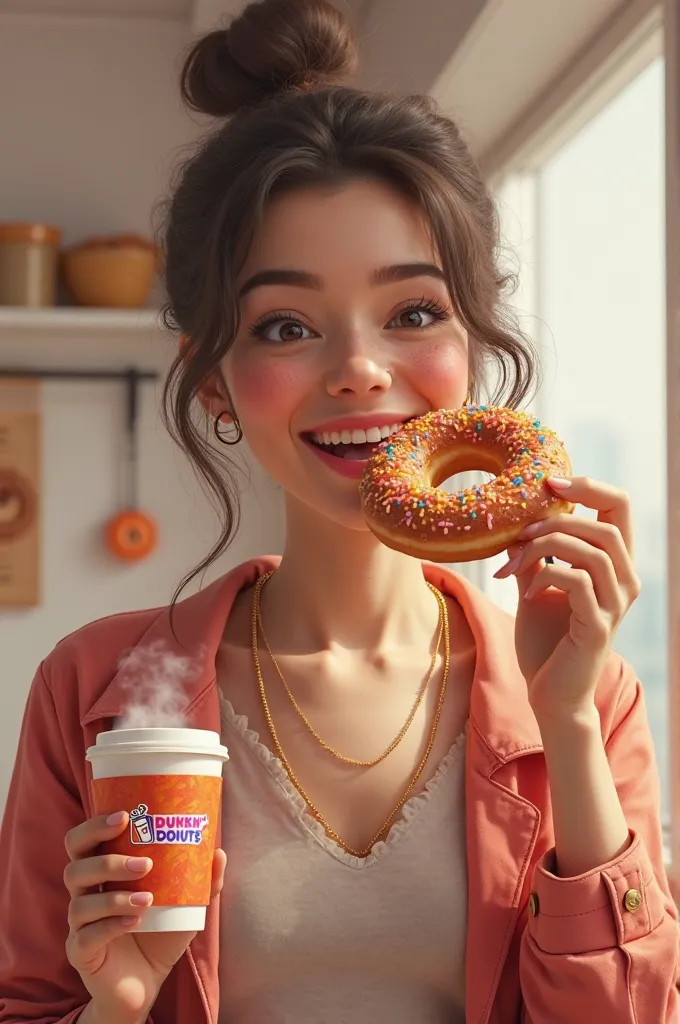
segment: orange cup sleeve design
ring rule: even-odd
[[[112,889],[153,892],[155,906],[207,906],[210,901],[212,864],[221,799],[222,777],[170,775],[152,775],[96,779],[91,782],[95,814],[108,814],[125,809],[130,815],[129,825],[121,836],[102,845],[102,852],[122,854],[126,856],[149,856],[153,862],[152,870],[141,879],[111,885]]]

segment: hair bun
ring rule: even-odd
[[[183,98],[192,109],[215,116],[227,116],[278,92],[289,90],[307,91],[344,81],[355,72],[357,61],[356,42],[350,25],[340,11],[327,0],[255,0],[225,29],[214,31],[201,38],[191,49],[182,71],[181,84]]]

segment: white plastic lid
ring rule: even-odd
[[[96,745],[88,748],[86,754],[88,760],[98,757],[107,757],[124,753],[146,753],[191,754],[228,760],[228,752],[226,747],[221,745],[219,733],[215,731],[187,728],[149,727],[151,728],[117,729],[102,732],[97,735]]]

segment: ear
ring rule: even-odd
[[[210,417],[216,420],[220,415],[226,422],[232,422],[234,417],[231,412],[231,403],[220,373],[215,373],[202,385],[197,394],[198,399]],[[179,353],[182,358],[190,358],[190,337],[184,334],[180,336]]]

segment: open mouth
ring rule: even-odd
[[[304,439],[312,446],[327,455],[347,461],[364,462],[369,459],[379,444],[402,427],[404,423],[398,423],[375,427],[371,427],[365,430],[361,429],[321,432],[308,432],[303,435]]]

